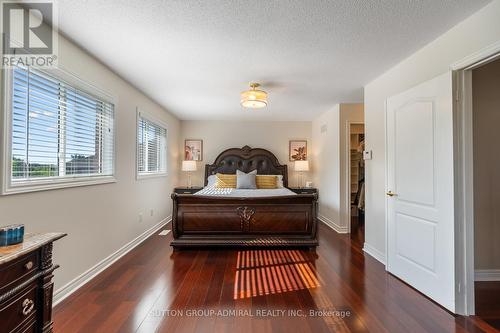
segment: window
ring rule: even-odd
[[[166,156],[167,152],[166,148],[167,142],[167,129],[159,123],[146,116],[142,112],[138,112],[137,129],[137,172],[138,178],[161,175],[166,175],[166,171],[167,161]]]
[[[114,105],[44,72],[28,68],[16,67],[7,77],[8,93],[7,104],[8,110],[7,133],[9,160],[11,164],[6,167],[8,184],[4,188],[4,193],[36,190],[56,187],[81,185],[85,182],[93,183],[112,178],[114,171]]]

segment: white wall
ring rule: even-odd
[[[3,196],[0,196],[0,225],[15,223],[25,223],[27,232],[65,232],[69,235],[54,244],[54,262],[62,266],[55,272],[55,286],[56,290],[102,260],[133,239],[171,214],[170,190],[177,182],[179,159],[179,149],[178,138],[180,124],[178,120],[150,99],[79,48],[62,37],[59,44],[59,62],[64,68],[116,98],[118,102],[115,109],[116,147],[116,183]],[[168,177],[157,178],[139,181],[135,180],[136,118],[136,106],[168,124],[169,155],[168,160]],[[141,210],[144,214],[143,223],[138,223],[138,215]],[[154,216],[149,216],[150,209],[154,209]]]
[[[340,144],[339,140],[340,130],[340,105],[337,104],[330,110],[322,114],[312,121],[312,162],[314,173],[314,182],[317,186],[319,190],[319,218],[324,222],[339,232],[346,232],[345,228],[341,225],[340,216]]]
[[[500,40],[500,0],[496,0],[454,27],[438,38],[365,86],[365,130],[366,150],[373,150],[373,159],[366,162],[366,220],[365,224],[366,242],[368,246],[383,254],[385,253],[385,145],[385,102],[387,98],[450,70],[450,65]]]
[[[289,186],[293,187],[297,185],[297,174],[293,169],[293,162],[289,162],[288,152],[289,150],[289,140],[298,139],[303,139],[308,141],[308,149],[310,158],[311,146],[311,122],[261,122],[239,121],[181,121],[181,138],[179,144],[179,148],[183,151],[184,139],[203,139],[203,161],[197,163],[197,172],[193,174],[192,179],[193,186],[203,186],[204,176],[204,168],[205,164],[212,164],[217,156],[226,149],[231,148],[240,148],[247,145],[253,148],[263,148],[269,150],[275,154],[281,164],[288,164],[289,176]],[[182,172],[180,185],[186,185],[187,175]],[[304,173],[304,181],[311,179],[310,173]]]
[[[474,174],[474,232],[475,256],[474,261],[476,269],[485,270],[500,270],[500,177],[498,172],[500,168],[500,157],[497,152],[500,141],[498,133],[498,126],[500,122],[500,59],[493,62],[474,70],[472,74],[473,100],[473,144],[474,164],[473,168]]]
[[[350,207],[350,196],[346,195],[347,178],[345,179],[345,171],[348,161],[349,147],[349,141],[346,141],[347,137],[347,127],[349,121],[356,122],[363,122],[363,104],[337,104],[330,110],[322,114],[312,121],[312,159],[314,183],[317,184],[319,191],[319,216],[322,221],[330,226],[338,232],[344,233],[349,232],[348,210]]]

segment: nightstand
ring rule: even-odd
[[[193,187],[189,188],[185,187],[176,187],[175,189],[174,187],[174,192],[178,194],[193,194],[197,192],[203,188],[201,187]]]
[[[316,188],[288,188],[292,191],[297,194],[314,194],[318,192]]]

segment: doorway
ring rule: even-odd
[[[474,249],[474,279],[475,311],[477,315],[496,329],[500,329],[500,176],[498,172],[500,168],[500,156],[496,151],[500,144],[499,130],[500,120],[500,59],[493,61],[471,70],[472,98],[472,139],[473,199]]]
[[[499,124],[495,117],[499,113],[498,94],[500,87],[498,74],[493,74],[500,62],[500,42],[463,59],[452,66],[455,78],[454,82],[457,94],[454,113],[455,145],[455,169],[456,226],[459,231],[456,244],[458,299],[458,314],[477,315],[498,327],[500,317],[497,306],[500,292],[494,290],[500,275],[500,270],[491,269],[491,257],[497,249],[498,237],[493,247],[489,239],[498,229],[499,219],[496,213],[498,204],[495,191],[498,183],[497,169],[494,169],[496,156],[497,128],[490,127]]]
[[[364,244],[364,227],[365,205],[365,164],[363,158],[363,153],[365,145],[365,129],[363,123],[349,123],[349,176],[350,174],[349,183],[350,217],[350,227],[351,239],[356,242],[362,247]]]

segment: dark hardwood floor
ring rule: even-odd
[[[173,252],[169,245],[172,236],[152,236],[56,307],[54,312],[55,332],[239,332],[406,332],[496,332],[480,318],[454,316],[396,278],[386,273],[382,264],[362,252],[360,239],[338,234],[320,223],[320,245],[316,251],[197,250]]]
[[[475,281],[475,288],[476,312],[477,316],[496,328],[496,329],[500,330],[500,282],[496,281]]]
[[[359,248],[363,248],[365,239],[365,236],[364,221],[360,220],[361,219],[357,216],[352,216],[351,219],[351,231],[350,235],[351,241],[351,245]]]

